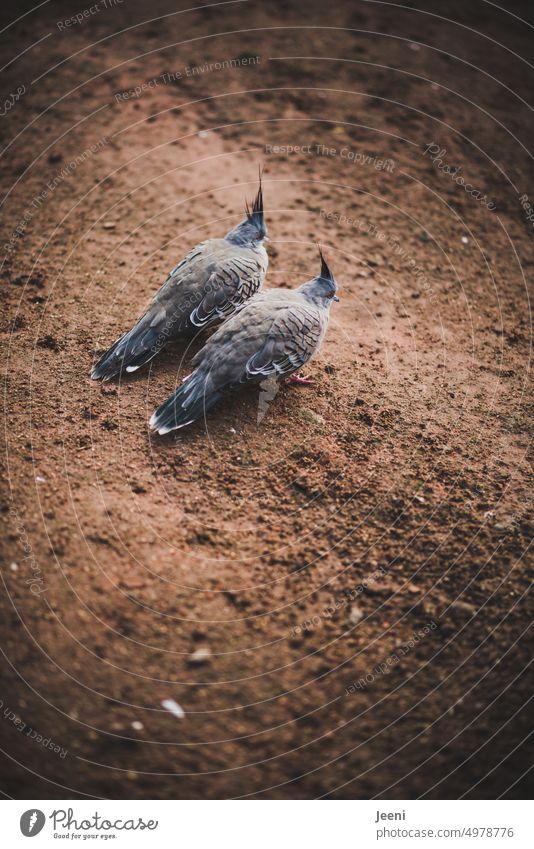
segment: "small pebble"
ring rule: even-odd
[[[18,570],[18,565],[14,562],[12,562],[9,567],[12,572],[17,572]]]
[[[162,707],[168,711],[176,717],[176,718],[181,719],[185,718],[185,713],[183,709],[175,700],[171,699],[166,699],[161,702]]]
[[[355,625],[359,623],[364,617],[364,613],[361,608],[357,605],[353,605],[351,608],[349,618],[351,624]]]
[[[128,589],[140,589],[146,585],[146,578],[142,575],[138,575],[134,573],[130,573],[122,577],[120,583]]]
[[[453,601],[450,606],[454,610],[465,613],[470,615],[476,613],[476,607],[471,604],[465,602],[461,601]]]
[[[210,649],[206,646],[197,648],[188,658],[188,663],[194,665],[199,665],[208,662],[211,658],[212,654]]]
[[[463,244],[468,244],[469,242],[469,241],[468,237],[462,235],[461,240]]]
[[[305,408],[299,408],[298,413],[301,418],[310,423],[317,424],[324,424],[324,419],[321,415],[310,410]]]

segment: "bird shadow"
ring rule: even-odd
[[[217,447],[228,443],[232,436],[237,432],[235,426],[238,419],[240,430],[253,427],[255,423],[255,412],[257,408],[257,391],[252,387],[246,387],[227,393],[215,406],[190,425],[160,435],[153,431],[149,431],[149,436],[153,447],[162,449],[167,448],[178,440],[186,443],[195,440],[199,435],[203,434]]]
[[[194,441],[200,434],[204,434],[211,442],[215,448],[221,448],[229,443],[237,433],[250,436],[254,433],[261,438],[262,429],[269,426],[277,414],[283,419],[300,403],[297,396],[301,390],[289,388],[283,381],[274,394],[265,391],[261,384],[240,387],[229,391],[219,400],[215,406],[190,425],[160,435],[153,431],[149,431],[150,440],[153,447],[167,448],[178,440],[182,442]]]

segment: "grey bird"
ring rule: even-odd
[[[207,240],[197,245],[172,271],[152,300],[148,309],[135,326],[116,341],[92,368],[91,378],[108,380],[124,371],[133,372],[153,359],[171,340],[189,336],[200,329],[225,319],[261,288],[268,266],[268,258],[263,242],[268,237],[264,217],[261,175],[260,184],[252,209],[246,206],[246,218],[223,238]]]
[[[258,293],[216,331],[193,359],[194,370],[168,400],[155,411],[149,422],[151,429],[162,435],[190,424],[197,420],[227,392],[247,384],[259,384],[272,379],[278,381],[295,375],[318,351],[327,329],[331,304],[339,299],[336,294],[337,284],[321,252],[321,273],[295,290],[288,290],[277,288]]]

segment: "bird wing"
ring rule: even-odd
[[[321,312],[308,303],[293,300],[289,301],[285,292],[282,297],[272,290],[256,295],[239,311],[221,325],[192,360],[192,365],[209,375],[213,386],[228,386],[250,381],[258,382],[272,375],[279,376],[288,375],[302,367],[313,355],[319,346],[326,328]]]
[[[231,314],[260,288],[267,268],[266,255],[232,245],[223,239],[212,239],[199,244],[173,269],[160,289],[153,298],[144,314],[131,330],[121,336],[101,358],[91,372],[94,379],[108,379],[123,370],[135,371],[159,353],[169,340],[197,328],[202,328]]]
[[[281,311],[272,324],[262,347],[248,359],[242,381],[262,379],[272,376],[279,377],[287,376],[299,370],[316,352],[323,338],[326,326],[319,311],[310,305],[302,304],[292,304]]]
[[[174,268],[153,300],[149,310],[157,313],[164,309],[167,321],[171,312],[176,316],[176,331],[179,332],[187,326],[201,328],[227,317],[260,288],[267,269],[267,256],[259,252],[233,245],[223,239],[212,239],[199,244]]]
[[[204,287],[204,295],[189,317],[191,324],[200,328],[207,326],[215,321],[223,320],[233,313],[253,295],[257,292],[261,285],[266,269],[259,256],[251,251],[248,257],[243,250],[242,254],[231,254],[226,258],[221,260],[211,274]]]
[[[318,350],[327,327],[328,314],[302,300],[290,299],[285,291],[282,296],[272,290],[255,296],[238,312],[222,324],[192,360],[194,371],[155,412],[150,421],[151,428],[163,434],[196,421],[221,398],[225,391],[247,382],[260,383],[272,376],[279,378],[291,374],[303,366]]]

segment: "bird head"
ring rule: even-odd
[[[311,280],[299,287],[300,291],[310,300],[325,307],[329,308],[333,301],[340,301],[336,293],[338,288],[337,283],[328,265],[320,248],[319,249],[319,254],[321,262],[321,267],[320,274]]]
[[[234,244],[255,246],[256,245],[261,245],[267,237],[267,230],[264,218],[262,183],[260,174],[259,188],[251,210],[246,203],[246,216],[244,220],[226,235],[226,239]]]

